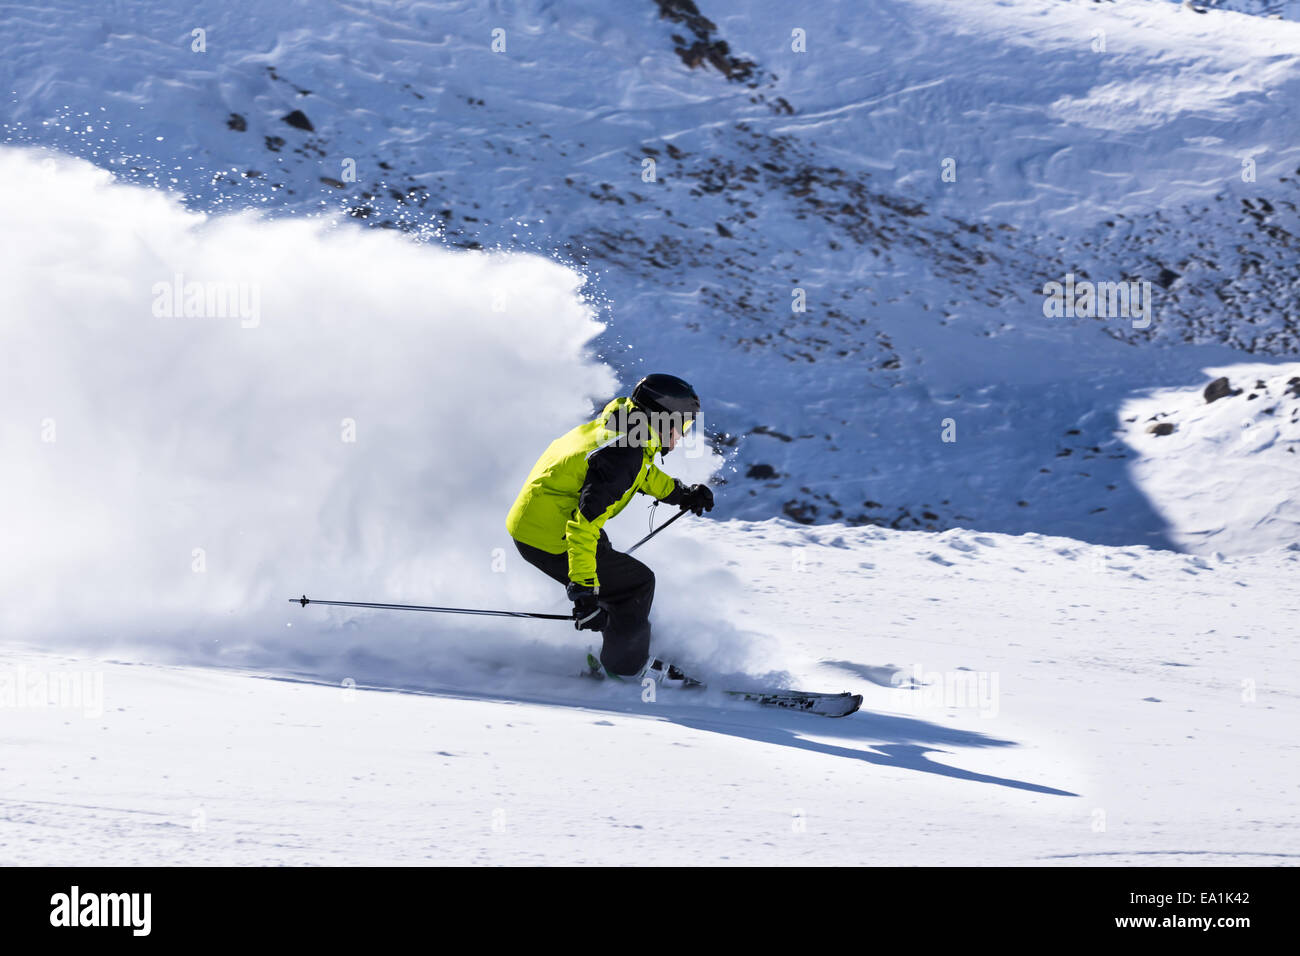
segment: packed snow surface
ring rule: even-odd
[[[518,640],[545,639],[550,650],[525,665],[501,658],[476,673],[428,674],[420,690],[384,692],[353,685],[346,667],[317,669],[313,678],[3,648],[0,676],[87,688],[82,698],[56,695],[61,706],[6,708],[1,752],[0,847],[11,864],[371,864],[466,863],[735,864],[1292,865],[1300,858],[1294,822],[1300,712],[1293,643],[1299,552],[1214,560],[1035,536],[799,527],[777,522],[678,525],[646,549],[664,587],[729,604],[738,627],[780,636],[755,662],[787,666],[798,685],[863,693],[864,710],[842,721],[761,710],[704,694],[664,691],[643,703],[640,689],[558,676],[578,669],[583,639],[562,623],[520,623]],[[459,638],[460,622],[425,619],[411,670]],[[383,639],[393,620],[377,613],[357,618],[348,631],[358,646]],[[300,629],[328,613],[284,603],[275,623]],[[703,555],[718,565],[702,582],[673,559]],[[686,650],[710,635],[660,629]]]

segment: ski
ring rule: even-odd
[[[863,699],[861,695],[842,692],[837,694],[808,692],[789,690],[773,691],[724,691],[727,696],[765,706],[792,710],[834,718],[846,717],[856,712],[860,707]]]
[[[729,690],[722,693],[730,698],[772,707],[834,718],[846,717],[857,711],[862,703],[862,696],[847,692],[823,693],[790,690],[752,691]],[[704,690],[707,685],[678,671],[674,666],[655,659],[648,668],[647,675],[657,675],[658,682],[675,689]],[[587,669],[581,676],[599,679],[607,678],[595,654],[587,653]],[[674,679],[665,682],[664,677],[671,673]]]

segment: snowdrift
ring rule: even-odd
[[[3,558],[0,627],[14,639],[96,646],[152,642],[154,659],[227,662],[406,685],[453,682],[484,667],[573,671],[583,645],[564,625],[296,608],[289,596],[567,611],[559,590],[517,558],[503,527],[506,511],[539,450],[619,389],[613,372],[587,355],[586,345],[601,329],[582,293],[584,276],[539,257],[449,251],[388,232],[341,227],[329,218],[267,221],[253,214],[211,217],[187,211],[173,194],[121,184],[88,163],[25,151],[0,151],[0,253],[11,267],[0,345],[15,361],[0,383],[1,522],[12,541]],[[717,461],[698,443],[665,464],[702,480]],[[628,545],[645,513],[633,508],[620,540]],[[683,574],[697,573],[705,557],[677,561]]]

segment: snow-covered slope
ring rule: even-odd
[[[1300,694],[1287,622],[1300,613],[1293,588],[1300,551],[1210,561],[1143,549],[1109,549],[1062,539],[954,532],[937,535],[836,527],[808,529],[776,521],[684,530],[676,545],[710,551],[747,589],[740,623],[782,635],[782,653],[799,683],[864,693],[864,711],[840,721],[758,710],[665,691],[643,704],[638,689],[551,678],[506,667],[400,694],[366,690],[347,669],[320,669],[313,680],[260,680],[245,671],[161,666],[6,648],[0,652],[0,679],[90,690],[90,696],[2,711],[0,846],[10,864],[415,864],[420,863],[1149,865],[1294,864],[1300,857],[1294,824]],[[553,662],[577,663],[581,640],[568,628]],[[351,630],[356,639],[378,636],[390,619],[375,613]],[[432,621],[421,637],[429,648],[450,637],[446,621]],[[327,613],[285,605],[280,626]],[[650,558],[671,576],[673,564],[657,539]]]
[[[1161,0],[1161,2],[1177,3],[1196,12],[1227,11],[1277,19],[1300,20],[1300,2],[1296,0]],[[1138,0],[1138,2],[1148,2],[1148,0]]]
[[[1225,381],[1216,391],[1207,388],[1160,390],[1125,405],[1121,437],[1139,456],[1133,463],[1133,478],[1156,507],[1166,513],[1178,547],[1201,554],[1246,552],[1268,538],[1280,545],[1300,539],[1300,511],[1294,499],[1300,487],[1300,364],[1282,365],[1237,365],[1217,371]]]
[[[894,526],[1052,532],[1100,542],[1179,546],[1193,538],[1134,481],[1126,449],[1107,452],[1108,468],[1060,469],[1055,460],[1066,435],[1086,449],[1113,441],[1124,402],[1151,389],[1200,388],[1207,368],[1296,355],[1298,148],[1296,142],[1300,24],[1216,9],[1201,16],[1170,2],[872,0],[817,4],[792,19],[784,3],[530,3],[506,7],[332,2],[107,5],[63,0],[7,11],[1,60],[9,139],[81,154],[129,179],[181,189],[195,209],[345,210],[361,225],[394,228],[459,247],[534,249],[581,265],[607,328],[595,345],[625,385],[647,369],[672,369],[696,381],[706,397],[714,443],[730,457],[724,515]],[[1152,320],[1044,318],[1042,287],[1069,275],[1150,284]],[[1277,519],[1234,529],[1235,547],[1266,548],[1293,540],[1295,494],[1289,488],[1267,502]],[[941,441],[946,419],[956,423],[956,443]]]

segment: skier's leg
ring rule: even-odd
[[[597,548],[597,574],[600,581],[599,603],[609,612],[609,622],[603,632],[603,643],[600,659],[607,671],[623,676],[639,674],[648,659],[651,632],[648,618],[654,594],[655,580],[651,569],[631,556],[615,551],[602,531]],[[553,554],[517,541],[516,548],[526,561],[561,584],[568,584],[568,559],[565,553]]]
[[[597,549],[597,572],[600,582],[600,600],[609,612],[609,623],[603,631],[604,641],[600,657],[602,665],[611,673],[625,676],[638,674],[648,661],[651,632],[649,615],[654,596],[655,578],[650,568],[633,557],[612,549],[603,537]]]
[[[568,562],[567,553],[553,554],[515,540],[515,544],[518,551],[524,560],[548,576],[562,584],[568,585]]]

